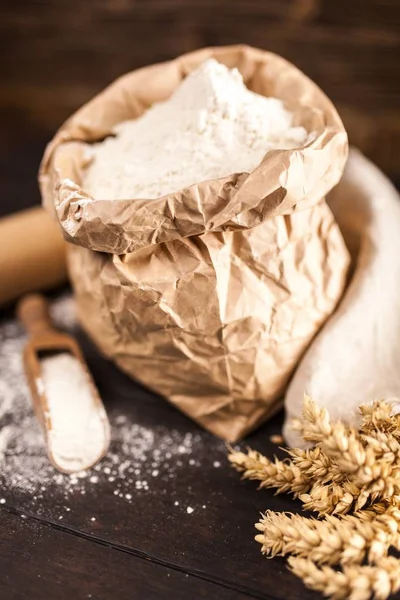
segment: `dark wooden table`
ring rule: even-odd
[[[80,340],[112,421],[114,411],[123,412],[133,422],[149,428],[163,424],[183,437],[186,432],[200,435],[201,439],[191,456],[198,466],[190,466],[186,460],[171,479],[154,478],[149,491],[129,489],[132,499],[129,503],[112,494],[114,486],[105,479],[95,485],[85,482],[85,494],[69,492],[67,504],[70,512],[65,512],[66,501],[63,488],[55,485],[46,488],[45,497],[37,502],[32,495],[40,492],[40,477],[36,490],[27,492],[19,486],[14,488],[5,481],[0,483],[1,495],[7,502],[0,507],[0,597],[8,600],[33,599],[155,599],[173,598],[178,600],[191,598],[243,600],[247,598],[280,599],[313,598],[287,571],[283,560],[268,561],[261,557],[258,544],[253,541],[254,526],[260,511],[270,508],[291,510],[293,506],[289,498],[276,499],[270,492],[257,492],[254,484],[242,482],[226,461],[224,444],[198,427],[165,402],[131,381],[100,357],[81,333]],[[280,419],[275,420],[248,439],[248,443],[268,453],[276,449],[269,441],[269,436],[279,431]],[[176,455],[170,458],[171,469],[180,456]],[[193,514],[187,514],[187,506],[193,507]],[[222,466],[215,469],[215,460]]]
[[[6,600],[81,600],[90,598],[98,600],[215,599],[243,600],[253,598],[268,600],[305,600],[320,597],[305,589],[300,581],[288,572],[283,559],[267,560],[261,556],[259,544],[254,541],[254,524],[265,509],[292,510],[299,506],[288,496],[275,497],[270,491],[257,491],[255,483],[242,481],[228,465],[224,443],[201,429],[165,401],[133,382],[101,357],[83,334],[77,334],[112,421],[114,413],[127,415],[131,421],[149,428],[162,425],[182,436],[188,432],[199,436],[193,458],[199,466],[194,468],[184,463],[173,478],[155,478],[150,491],[132,489],[132,502],[123,502],[113,494],[109,483],[100,481],[96,486],[88,485],[85,494],[71,493],[68,502],[69,511],[65,512],[65,497],[60,487],[50,486],[40,501],[33,502],[33,492],[20,486],[12,486],[6,481],[0,482],[0,495],[6,502],[0,506],[0,598]],[[0,146],[0,210],[2,215],[39,201],[35,175],[45,139],[27,130],[17,132],[11,128]],[[278,416],[247,439],[247,444],[271,456],[278,448],[270,441],[270,436],[280,431],[282,417]],[[188,515],[187,506],[194,507],[193,513]],[[180,499],[180,505],[176,507],[174,499]],[[171,464],[178,458],[172,455]]]

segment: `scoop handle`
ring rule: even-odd
[[[43,295],[39,294],[29,294],[20,301],[17,308],[17,314],[22,323],[29,334],[34,335],[46,331],[52,330],[53,327],[49,311],[49,306],[47,301]]]

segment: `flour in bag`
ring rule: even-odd
[[[309,136],[304,127],[293,127],[293,114],[286,110],[279,99],[265,97],[252,92],[245,86],[242,76],[236,68],[230,69],[211,58],[187,76],[169,99],[154,105],[139,118],[118,124],[113,131],[115,135],[91,147],[92,161],[84,176],[84,188],[96,199],[155,198],[181,189],[199,182],[226,176],[236,172],[251,172],[259,163],[270,149],[290,149],[303,145]]]

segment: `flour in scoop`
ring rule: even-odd
[[[92,161],[86,172],[83,184],[85,189],[96,199],[107,199],[154,198],[177,191],[198,182],[219,178],[238,172],[249,172],[255,169],[269,150],[297,148],[305,144],[310,137],[305,128],[293,125],[293,114],[287,110],[279,99],[262,96],[248,90],[238,69],[230,69],[211,58],[187,76],[169,99],[154,105],[139,118],[118,124],[113,131],[114,135],[102,142],[91,146]]]
[[[106,441],[106,437],[103,408],[97,403],[89,376],[77,358],[68,353],[61,353],[41,360],[41,380],[37,383],[46,395],[51,426],[48,436],[48,443],[52,454],[58,466],[67,471],[79,471],[92,465],[102,455]]]

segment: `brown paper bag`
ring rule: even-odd
[[[206,428],[229,441],[235,441],[271,415],[279,405],[277,401],[293,369],[315,333],[337,304],[344,286],[348,257],[341,235],[323,196],[340,180],[348,152],[346,133],[333,105],[315,84],[288,62],[273,54],[244,46],[205,49],[124,75],[65,122],[46,150],[39,174],[44,205],[55,211],[68,241],[73,242],[69,254],[69,268],[77,299],[81,324],[101,350],[126,372],[159,393]],[[259,93],[280,98],[295,115],[295,122],[316,133],[315,140],[296,150],[271,150],[252,173],[239,173],[197,184],[157,199],[95,201],[81,186],[87,144],[107,136],[117,122],[137,117],[153,103],[167,98],[190,71],[210,57],[240,70],[248,87]]]

